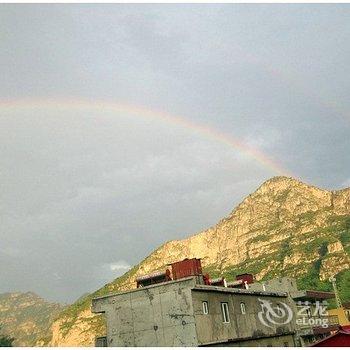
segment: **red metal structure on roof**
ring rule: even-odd
[[[181,261],[170,264],[171,266],[171,272],[168,268],[166,271],[157,271],[146,275],[140,276],[136,278],[137,288],[148,286],[154,284],[175,280],[192,276],[202,276],[202,268],[200,259],[192,258],[194,259],[185,259]],[[209,282],[209,275],[208,277],[208,284]]]
[[[142,276],[136,277],[137,288],[142,287],[148,286],[154,284],[175,280],[193,276],[202,276],[202,283],[205,285],[221,286],[233,288],[247,288],[247,285],[254,282],[254,275],[247,273],[241,274],[236,276],[236,280],[231,282],[227,282],[224,277],[212,278],[207,274],[203,275],[201,263],[201,259],[194,258],[188,259],[189,258],[170,264],[171,268],[171,272],[168,268],[166,271],[158,271]]]
[[[237,280],[242,280],[244,285],[246,283],[249,284],[250,284],[254,283],[254,276],[252,274],[248,273],[242,273],[244,274],[240,274],[236,276],[236,280],[239,281]]]
[[[189,258],[170,264],[172,273],[171,274],[171,280],[176,280],[188,277],[195,276],[202,276],[201,284],[221,287],[240,288],[247,289],[249,284],[254,283],[254,276],[249,273],[244,273],[236,276],[236,281],[227,282],[224,276],[215,278],[211,278],[208,274],[203,274],[201,263],[201,259],[194,258],[188,259]]]
[[[191,259],[187,259],[177,262],[171,264],[173,280],[175,280],[187,277],[194,276],[198,276],[202,275],[202,271],[201,260],[199,259],[193,258]]]
[[[349,347],[350,345],[350,329],[346,327],[342,327],[341,330],[340,330],[333,334],[311,345],[313,347]]]

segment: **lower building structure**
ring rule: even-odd
[[[339,330],[324,338],[311,345],[313,347],[349,347],[350,345],[350,330],[349,328],[341,327],[340,330]]]
[[[91,312],[104,314],[107,325],[107,335],[96,339],[95,346],[240,346],[279,347],[307,346],[330,336],[339,330],[339,323],[337,315],[327,315],[327,300],[334,297],[333,293],[305,290],[298,290],[295,278],[279,278],[264,282],[254,282],[252,274],[244,274],[237,276],[235,281],[228,282],[223,278],[212,279],[207,275],[203,275],[199,259],[188,259],[172,264],[172,271],[158,272],[136,278],[138,288],[93,299]]]
[[[262,303],[273,309],[281,305],[286,305],[290,307],[287,293],[283,292],[260,291],[241,288],[231,288],[206,284],[202,274],[193,276],[183,277],[179,279],[147,285],[147,279],[142,279],[144,286],[128,291],[105,296],[93,299],[92,308],[93,313],[104,313],[107,325],[107,336],[97,339],[96,346],[286,346],[295,346],[295,322],[293,314],[286,314],[285,320],[279,324],[269,324],[267,320],[263,318]]]

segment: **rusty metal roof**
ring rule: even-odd
[[[320,300],[331,299],[335,298],[335,294],[332,292],[317,291],[311,290],[303,290],[299,291],[296,291],[291,293],[292,298],[295,300]]]

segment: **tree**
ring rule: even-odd
[[[14,338],[12,338],[9,336],[0,334],[0,347],[12,347],[12,344],[14,340]],[[1,330],[1,325],[0,327],[0,332]]]

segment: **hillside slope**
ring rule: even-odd
[[[28,346],[41,345],[44,344],[36,341],[40,338],[42,338],[49,334],[49,328],[52,323],[54,318],[63,310],[63,306],[55,303],[50,303],[45,301],[34,293],[29,292],[27,293],[8,293],[0,294],[0,317],[1,333],[10,335],[10,336],[15,338],[13,345],[16,346]]]
[[[49,345],[92,345],[95,336],[104,334],[104,328],[100,316],[92,315],[90,309],[92,297],[120,290],[133,288],[135,277],[164,267],[166,264],[189,257],[201,258],[204,268],[213,275],[223,274],[229,278],[242,271],[253,272],[258,280],[283,275],[296,276],[301,287],[330,289],[329,276],[337,275],[340,290],[344,298],[350,298],[350,189],[335,191],[322,190],[288,177],[276,177],[267,181],[235,208],[230,215],[211,228],[186,239],[167,242],[123,276],[110,283],[62,312],[52,326],[52,339]]]

